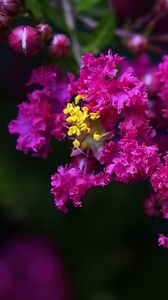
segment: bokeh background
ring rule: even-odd
[[[0,137],[1,141],[0,158],[0,262],[7,262],[8,266],[17,270],[11,261],[16,259],[21,274],[28,274],[24,261],[18,259],[25,250],[18,247],[16,258],[8,259],[9,253],[15,253],[10,245],[11,241],[17,244],[20,238],[23,244],[27,245],[31,244],[31,239],[38,240],[41,244],[45,239],[45,245],[52,245],[50,250],[57,260],[61,261],[62,267],[57,267],[65,269],[66,279],[60,276],[60,282],[56,280],[59,286],[63,285],[62,290],[70,291],[64,296],[59,296],[57,291],[53,292],[53,299],[50,294],[52,288],[50,283],[47,284],[48,296],[32,293],[28,299],[59,300],[123,300],[158,299],[167,297],[168,255],[165,249],[157,247],[157,232],[167,233],[168,229],[168,223],[163,220],[150,219],[143,213],[143,202],[149,191],[149,185],[144,182],[128,185],[114,183],[107,187],[94,189],[88,192],[84,199],[84,204],[82,208],[71,208],[67,214],[58,211],[55,206],[50,191],[50,178],[59,164],[65,164],[69,159],[69,154],[64,144],[54,144],[55,151],[45,161],[16,151],[16,138],[8,134],[8,123],[17,115],[17,105],[25,100],[28,89],[26,85],[31,73],[32,69],[48,62],[46,53],[41,53],[37,57],[30,59],[15,55],[7,45],[0,49],[0,96],[1,100],[0,121]],[[40,279],[41,269],[45,270],[45,259],[47,252],[41,260],[40,267],[35,270],[34,276]],[[109,44],[109,47],[123,54],[127,54],[122,45],[116,46],[115,42]],[[1,292],[9,278],[0,285],[0,300],[14,300],[14,294],[8,298],[1,296]],[[42,252],[34,250],[34,245],[27,257],[37,256]],[[0,280],[5,277],[0,263]],[[44,283],[42,281],[37,283],[39,291]],[[26,276],[25,280],[32,290],[34,290]],[[18,284],[22,285],[21,275],[18,279]],[[135,10],[132,17],[137,18]],[[31,23],[32,20],[27,19],[26,23]],[[118,23],[122,22],[119,14]],[[146,1],[149,7],[151,2]],[[22,297],[26,299],[23,291]],[[24,18],[19,23],[24,23]],[[119,1],[123,4],[127,1]],[[160,57],[154,57],[156,61]],[[67,70],[67,65],[63,67]]]

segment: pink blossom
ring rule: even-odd
[[[94,111],[98,110],[102,113],[103,110],[109,108],[109,109],[114,108],[119,114],[129,107],[137,106],[137,109],[142,109],[146,106],[147,102],[147,96],[144,88],[144,84],[137,79],[133,74],[133,70],[129,67],[123,74],[119,75],[118,67],[122,60],[122,58],[117,55],[112,55],[110,50],[107,55],[101,54],[100,57],[96,58],[90,53],[86,54],[83,58],[83,64],[80,71],[80,76],[78,80],[74,81],[71,85],[71,94],[79,94],[86,95],[85,101],[90,109]]]
[[[164,248],[168,249],[168,239],[165,235],[161,234],[159,235],[158,244],[159,246],[163,246]]]
[[[162,101],[163,115],[166,119],[168,116],[168,83],[168,57],[167,55],[163,57],[163,61],[159,66],[158,76],[160,84],[160,90],[158,94],[158,95]]]
[[[46,158],[51,150],[51,146],[50,145],[52,136],[53,137],[60,140],[65,134],[65,116],[62,111],[65,105],[65,102],[69,100],[68,83],[62,72],[59,68],[50,66],[49,68],[43,67],[39,68],[33,71],[28,85],[39,85],[40,88],[33,89],[33,91],[27,95],[28,99],[28,102],[25,102],[19,105],[19,113],[17,119],[12,121],[9,125],[9,130],[11,134],[18,134],[19,136],[17,142],[17,149],[24,151],[25,155],[31,149],[35,156],[39,156]]]
[[[107,168],[107,173],[113,176],[115,175],[116,180],[121,182],[128,183],[141,179],[145,180],[150,178],[156,169],[160,162],[156,146],[146,146],[145,144],[139,145],[136,141],[132,140],[126,141],[128,140],[124,139],[119,142],[120,149],[118,155],[113,159],[111,164]]]
[[[150,94],[156,94],[159,88],[159,80],[157,76],[158,67],[156,64],[152,64],[152,63],[149,56],[145,53],[140,55],[136,58],[131,60],[127,60],[125,59],[122,63],[122,70],[124,71],[129,67],[131,66],[134,70],[135,75],[141,80],[144,82],[147,89]]]
[[[168,201],[168,156],[167,154],[164,158],[164,163],[160,163],[157,169],[152,175],[151,179],[151,183],[155,192],[158,193],[159,197],[163,200],[164,200]]]
[[[67,77],[65,76],[64,75],[62,70],[56,66],[52,65],[51,65],[47,67],[42,66],[32,71],[32,74],[30,79],[28,83],[29,86],[35,85],[39,85],[41,89],[34,89],[35,96],[37,92],[37,98],[41,97],[42,99],[45,98],[51,105],[52,103],[53,111],[56,112],[62,112],[63,109],[66,101],[67,103],[70,99],[68,83]],[[32,92],[31,97],[35,97]]]
[[[27,154],[29,150],[32,150],[35,156],[40,156],[46,158],[51,149],[50,148],[50,133],[52,126],[52,117],[50,104],[45,101],[41,102],[42,101],[36,101],[27,103],[25,102],[19,105],[19,113],[17,119],[10,122],[9,126],[9,130],[11,134],[18,134],[19,136],[17,142],[17,150],[22,151]]]
[[[86,191],[95,186],[104,186],[109,182],[108,180],[108,176],[104,174],[101,172],[95,175],[96,174],[90,173],[86,173],[80,168],[85,168],[85,162],[81,160],[81,166],[72,167],[70,166],[62,167],[61,165],[58,169],[56,174],[52,176],[52,183],[51,181],[52,187],[52,193],[53,193],[56,205],[59,209],[65,212],[67,212],[67,205],[71,202],[73,203],[75,207],[81,207],[82,205],[82,197],[86,192]]]

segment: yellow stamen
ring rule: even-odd
[[[68,103],[66,108],[63,110],[64,114],[70,114],[72,112],[73,108],[73,107],[72,103]]]
[[[80,131],[77,126],[71,126],[68,131],[68,135],[70,136],[75,135],[75,134],[80,135]]]
[[[99,141],[101,138],[100,134],[96,133],[95,134],[94,132],[93,137],[95,141]]]
[[[68,116],[70,117],[66,118],[66,121],[69,123],[75,123],[77,121],[77,117],[75,116]]]
[[[69,137],[70,136],[76,136],[75,140],[73,142],[74,147],[77,148],[81,146],[84,149],[88,147],[95,141],[99,142],[101,138],[103,133],[100,123],[96,120],[100,118],[100,116],[99,112],[93,112],[89,113],[89,110],[87,106],[80,107],[79,105],[71,104],[73,103],[68,103],[66,108],[64,109],[64,113],[69,116],[67,116],[66,121],[71,124],[70,125],[68,132]],[[87,96],[77,95],[75,98],[75,102],[76,104],[82,99]],[[80,136],[79,140],[78,140],[77,136]],[[81,140],[84,142],[80,143],[80,141]]]
[[[91,120],[95,120],[100,118],[100,116],[99,112],[95,112],[97,113],[90,113],[89,115],[91,119]]]
[[[76,138],[73,142],[74,147],[76,148],[80,147],[80,143]]]
[[[86,95],[77,95],[74,100],[75,100],[75,104],[78,104],[80,100],[81,100],[87,97]]]

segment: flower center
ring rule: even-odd
[[[75,138],[73,142],[74,147],[76,148],[81,147],[85,149],[87,147],[92,146],[90,145],[94,143],[100,141],[101,137],[104,133],[104,132],[99,120],[100,116],[99,112],[89,112],[89,110],[87,106],[80,106],[78,105],[80,100],[85,98],[85,96],[79,95],[77,95],[73,104],[69,102],[63,112],[67,115],[66,121],[71,124],[71,125],[68,130],[68,136],[73,137]]]

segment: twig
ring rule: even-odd
[[[94,29],[98,26],[98,22],[95,20],[85,15],[77,14],[76,13],[76,17],[88,27]]]
[[[75,27],[75,23],[72,11],[72,6],[71,8],[70,0],[60,0],[62,1],[62,5],[64,13],[65,21],[69,31],[71,37],[73,53],[74,53],[74,56],[79,66],[81,65],[81,59],[80,48],[76,34]]]

